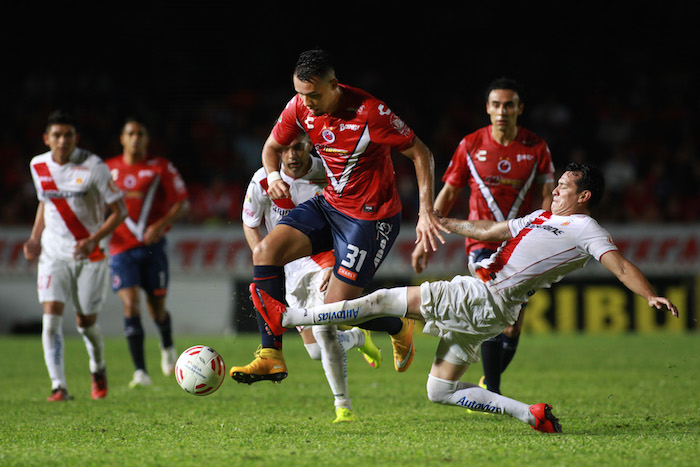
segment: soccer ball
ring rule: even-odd
[[[213,349],[207,346],[201,345],[197,345],[189,348],[180,355],[175,366],[175,376],[178,383],[183,390],[190,394],[198,396],[203,396],[211,394],[217,390],[221,385],[224,379],[225,371],[225,365],[221,356]]]

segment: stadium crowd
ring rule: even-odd
[[[191,190],[192,208],[185,223],[240,226],[241,205],[250,176],[260,165],[261,148],[282,104],[292,96],[293,90],[286,74],[272,76],[274,85],[259,81],[257,87],[233,81],[193,93],[184,85],[188,78],[186,69],[178,80],[153,80],[126,92],[115,76],[86,72],[26,74],[15,91],[3,95],[4,122],[0,136],[0,195],[3,199],[0,226],[32,225],[37,202],[28,167],[29,158],[46,150],[40,143],[47,115],[58,106],[74,113],[80,122],[81,145],[106,159],[120,153],[119,134],[124,118],[133,114],[145,119],[152,129],[151,152],[170,158],[181,172]],[[602,223],[688,223],[700,220],[700,159],[698,143],[698,115],[688,97],[694,93],[692,73],[670,68],[634,75],[616,85],[601,79],[575,94],[522,79],[530,93],[523,98],[527,109],[520,123],[548,141],[557,170],[574,161],[593,163],[604,169],[609,189],[596,214]],[[444,84],[452,89],[443,96],[417,97],[414,89],[405,89],[390,77],[366,72],[346,80],[393,104],[394,109],[422,138],[435,154],[437,190],[442,184],[440,179],[461,137],[488,123],[481,88],[495,76],[484,76],[482,82],[460,83],[457,75]],[[414,223],[417,197],[413,167],[405,157],[395,157],[400,193],[404,201],[403,221]],[[456,205],[454,212],[466,212],[466,195],[463,206]]]

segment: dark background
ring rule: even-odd
[[[157,2],[141,4],[107,2],[85,9],[22,4],[6,19],[10,27],[3,32],[0,151],[2,208],[0,225],[31,225],[37,204],[27,164],[33,155],[46,151],[41,138],[49,112],[59,107],[74,112],[80,121],[81,145],[106,158],[121,153],[118,137],[124,117],[135,114],[148,122],[153,138],[152,152],[169,157],[181,171],[191,191],[194,208],[186,222],[219,224],[239,221],[242,197],[252,172],[260,166],[260,149],[275,119],[293,93],[290,75],[299,52],[320,46],[334,55],[339,81],[362,88],[388,103],[433,151],[436,158],[436,192],[441,186],[440,178],[461,137],[487,124],[483,92],[489,81],[505,74],[526,84],[524,115],[519,122],[548,140],[558,170],[577,159],[600,165],[607,171],[609,190],[597,216],[608,222],[697,222],[700,216],[698,137],[698,7],[687,2],[658,2],[643,8],[637,3],[618,2],[507,6],[486,4],[455,6],[433,1],[429,7],[414,8],[403,2],[352,3],[331,5],[262,3],[250,6],[232,2]],[[410,222],[415,214],[415,178],[408,160],[397,154],[395,161],[405,208],[404,219]]]

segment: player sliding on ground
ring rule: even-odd
[[[441,338],[427,382],[428,399],[436,403],[459,406],[474,410],[509,415],[531,425],[535,430],[545,432],[561,432],[561,427],[549,404],[529,405],[459,380],[471,364],[479,361],[479,345],[516,321],[520,308],[537,289],[549,287],[569,273],[583,267],[593,257],[606,267],[630,290],[648,300],[649,305],[658,309],[666,308],[678,318],[678,310],[667,298],[658,296],[640,270],[621,255],[608,233],[590,215],[590,209],[601,199],[604,188],[604,178],[597,169],[581,164],[569,164],[554,189],[551,211],[538,210],[524,217],[506,221],[441,219],[442,224],[453,233],[480,240],[496,240],[504,242],[490,258],[470,266],[471,276],[457,276],[450,281],[426,282],[418,286],[383,289],[362,297],[310,308],[286,308],[252,283],[250,288],[255,306],[265,319],[272,334],[280,335],[291,327],[301,325],[356,323],[379,316],[398,316],[425,322],[423,332]]]

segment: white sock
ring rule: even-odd
[[[52,384],[52,390],[60,387],[67,389],[65,374],[64,355],[64,342],[62,328],[62,323],[63,317],[58,315],[43,314],[42,325],[42,342],[45,362]]]
[[[351,329],[343,331],[339,330],[337,332],[337,337],[341,347],[345,352],[354,348],[358,348],[363,346],[365,342],[365,336],[360,328],[355,327]]]
[[[337,337],[337,329],[333,326],[313,326],[313,334],[321,349],[322,356],[321,360],[328,383],[334,396],[334,403],[336,408],[341,407],[345,407],[352,410],[348,387],[347,376],[347,362],[346,355],[339,343]]]
[[[535,425],[536,421],[529,409],[529,405],[486,390],[470,383],[446,380],[429,375],[427,383],[428,398],[434,403],[464,407],[474,411],[482,411],[509,415],[531,425]]]
[[[317,342],[313,342],[315,343],[308,344],[304,344],[305,347],[311,359],[316,360],[321,360],[322,357],[321,348]]]
[[[358,328],[353,328],[349,330],[337,330],[337,338],[342,350],[345,352],[354,348],[358,348],[365,344],[365,334]],[[316,360],[321,360],[322,356],[321,346],[317,342],[308,344],[304,344],[305,348],[311,359]]]
[[[309,308],[287,308],[282,315],[281,325],[288,328],[303,325],[334,324],[356,324],[374,318],[382,316],[388,316],[405,317],[407,309],[406,287],[397,287],[390,289],[380,289],[368,295],[354,299],[325,304]]]
[[[104,350],[104,343],[101,328],[97,323],[87,328],[78,327],[77,329],[82,336],[89,356],[89,367],[91,373],[95,373],[105,369]]]

